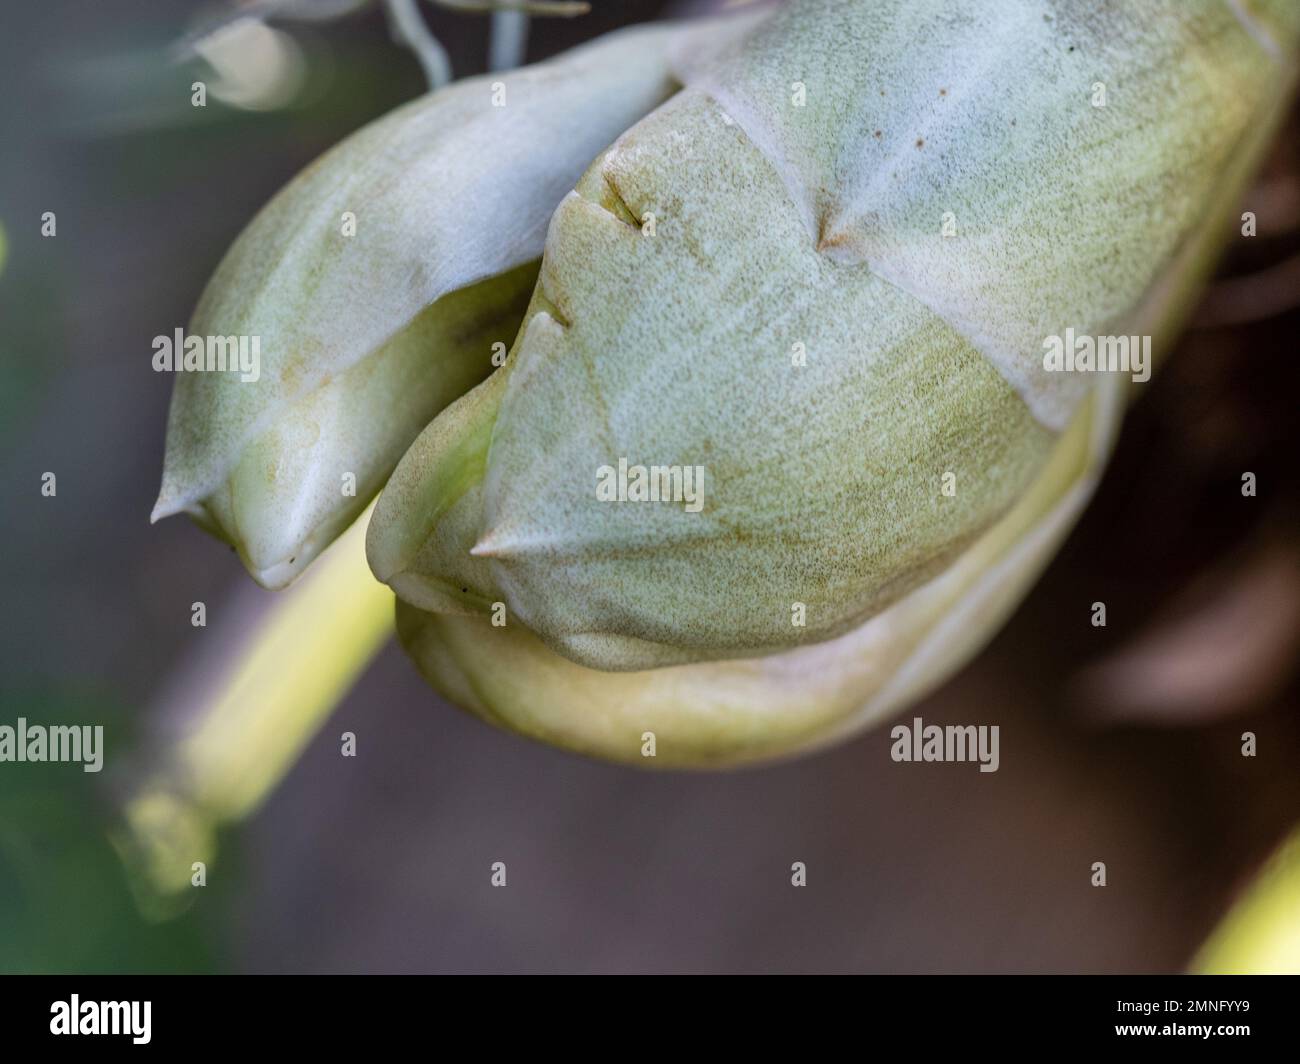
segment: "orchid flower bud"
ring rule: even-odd
[[[987,640],[1024,595],[1082,510],[1107,459],[1130,382],[1144,381],[1224,233],[1223,221],[1282,112],[1294,75],[1300,16],[1292,3],[1118,2],[1095,16],[1086,5],[1045,0],[811,0],[777,9],[719,53],[679,61],[684,89],[603,152],[553,214],[536,290],[505,366],[438,416],[406,453],[380,497],[367,537],[371,568],[400,595],[398,633],[426,676],[449,697],[494,722],[583,752],[640,763],[650,734],[657,765],[724,764],[783,755],[844,736],[939,683]]]
[[[494,348],[503,357],[528,301],[550,214],[595,154],[673,91],[667,48],[697,31],[667,24],[619,32],[551,61],[515,72],[466,80],[409,104],[351,136],[299,175],[258,215],[225,256],[198,304],[189,337],[239,341],[261,357],[253,372],[187,372],[178,374],[172,400],[163,482],[153,519],[185,511],[235,546],[253,576],[267,587],[284,587],[364,509],[410,442],[438,411],[492,371]]]

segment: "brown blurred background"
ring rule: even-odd
[[[892,763],[887,728],[795,763],[729,774],[651,774],[596,764],[495,732],[439,700],[390,644],[262,810],[224,838],[206,890],[181,919],[153,925],[139,919],[105,834],[115,815],[105,779],[0,766],[0,970],[467,971],[1158,971],[1182,968],[1263,858],[1300,816],[1300,723],[1295,669],[1300,629],[1295,337],[1300,326],[1300,137],[1293,121],[1246,208],[1259,212],[1259,237],[1234,240],[1196,325],[1133,411],[1101,493],[1044,579],[987,652],[913,712],[929,722],[1001,725],[1001,769]],[[156,62],[199,8],[172,0],[48,2],[8,6],[0,39],[0,217],[9,247],[0,277],[0,485],[5,531],[0,647],[0,722],[20,716],[106,722],[120,754],[149,726],[145,708],[196,639],[188,604],[220,602],[247,581],[235,557],[183,520],[147,524],[159,477],[170,380],[150,371],[150,338],[184,323],[220,255],[263,202],[321,150],[425,86],[415,58],[393,44],[378,9],[293,27],[309,76],[295,106],[266,113],[188,106],[193,71]],[[615,26],[662,15],[658,1],[597,2],[588,17],[533,22],[528,57],[534,61]],[[488,45],[485,19],[425,9],[459,76],[482,71]],[[492,889],[487,870],[496,859],[509,864],[509,888]],[[340,759],[337,735],[356,732],[360,756]],[[39,497],[42,471],[58,472],[58,499]],[[44,210],[57,211],[58,238],[39,236]],[[790,887],[790,864],[807,864],[808,887]],[[1107,603],[1108,627],[1091,627],[1091,604]],[[1092,862],[1107,863],[1108,886],[1090,886]],[[1258,757],[1240,756],[1245,730],[1258,735]],[[1258,497],[1241,496],[1244,471],[1258,475]]]

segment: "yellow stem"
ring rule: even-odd
[[[368,511],[255,621],[221,681],[198,709],[193,726],[166,753],[124,805],[127,831],[115,840],[133,876],[142,908],[150,915],[165,918],[185,906],[184,893],[215,854],[215,829],[251,813],[281,780],[392,631],[393,595],[370,574],[363,553]]]

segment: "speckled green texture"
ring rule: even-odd
[[[767,760],[822,746],[878,720],[927,689],[968,657],[1010,612],[1050,558],[1082,508],[1099,471],[1116,423],[1114,404],[1090,399],[1053,449],[1050,461],[1014,507],[947,571],[854,630],[834,639],[769,656],[622,672],[599,671],[579,665],[552,650],[521,624],[494,627],[486,617],[420,610],[399,599],[397,610],[398,637],[429,682],[453,702],[498,726],[584,754],[650,768],[714,768]],[[655,737],[655,757],[644,756],[646,733]]]
[[[1015,499],[1046,455],[1052,438],[981,354],[923,305],[867,270],[836,264],[805,239],[773,170],[740,130],[699,93],[685,92],[619,141],[561,205],[552,222],[537,302],[506,374],[487,464],[478,552],[488,560],[494,585],[518,619],[577,661],[624,668],[739,655],[826,638],[854,626],[946,566]],[[705,467],[705,508],[692,514],[680,504],[609,504],[594,495],[596,469],[622,456],[634,462]],[[613,187],[636,216],[658,218],[653,238],[622,221],[600,201]],[[942,473],[953,470],[961,487],[953,498],[940,494]],[[807,626],[791,625],[793,602],[807,605]],[[808,364],[792,366],[791,347],[803,342]],[[418,469],[414,460],[397,471],[395,485]],[[425,464],[417,474],[437,478],[443,474]]]
[[[1293,52],[1297,18],[1281,19],[1289,1],[1251,5],[1212,0],[809,0],[785,8],[733,45],[727,58],[681,62],[683,79],[718,102],[780,173],[807,239],[839,263],[862,264],[925,304],[984,353],[1047,426],[1062,428],[1090,383],[1085,376],[1043,372],[1042,340],[1067,329],[1096,335],[1122,318],[1204,218],[1204,210],[1245,129],[1279,89],[1278,62],[1260,42],[1260,34]],[[1240,12],[1251,6],[1279,20],[1244,24]],[[790,105],[795,82],[805,86],[806,106]],[[1098,85],[1104,86],[1105,106],[1093,106]],[[941,232],[947,212],[956,235]]]

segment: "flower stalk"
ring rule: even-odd
[[[118,838],[145,911],[165,916],[174,911],[192,882],[195,861],[210,864],[215,856],[218,830],[254,811],[285,775],[388,638],[392,627],[393,595],[370,575],[364,556],[364,519],[342,536],[292,588],[275,596],[236,642],[233,652],[215,651],[220,660],[191,660],[187,680],[212,673],[216,681],[194,683],[187,700],[169,703],[165,724],[180,732],[152,761],[123,806],[126,831]],[[218,626],[204,635],[219,646],[230,633]]]

